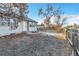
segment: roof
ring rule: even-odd
[[[38,23],[38,22],[32,19],[27,17],[26,20],[26,21]]]

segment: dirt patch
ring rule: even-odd
[[[42,35],[38,33],[34,34],[20,33],[18,34],[14,34],[6,36],[1,37],[0,40],[0,55],[5,56],[62,56],[67,55],[65,56],[70,55],[70,51],[69,49],[64,49],[68,47],[66,45],[64,48],[64,40],[59,40],[52,36]],[[69,53],[65,53],[68,52],[69,52]]]
[[[8,35],[0,37],[0,39],[4,39],[11,40],[15,40],[17,38],[21,38],[25,36],[26,36],[30,35],[24,32],[20,33],[18,33],[14,34],[16,33]]]

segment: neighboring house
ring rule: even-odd
[[[24,20],[20,22],[16,21],[18,20],[10,19],[9,21],[5,19],[1,19],[0,17],[0,36],[7,35],[14,33],[27,32],[36,32],[37,30],[37,22],[29,18],[27,18]]]

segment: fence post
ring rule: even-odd
[[[73,47],[72,45],[73,51],[75,56],[78,56],[77,50],[78,48],[78,36],[76,32],[72,34],[72,39]]]

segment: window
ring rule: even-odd
[[[8,26],[8,21],[3,18],[0,18],[0,26]]]
[[[16,30],[18,27],[18,22],[15,20],[11,19],[9,25],[10,30]]]
[[[33,22],[28,23],[30,24],[30,27],[35,27],[37,25]]]
[[[4,26],[2,27],[6,26],[9,27],[10,30],[14,30],[18,28],[18,21],[14,19],[12,19],[0,18],[0,26]]]

